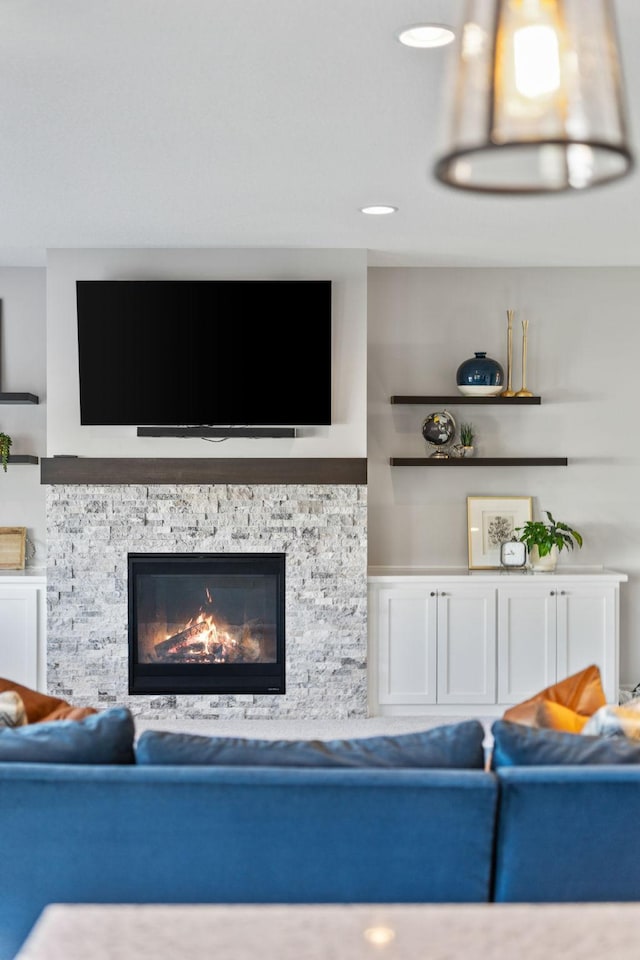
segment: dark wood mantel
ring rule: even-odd
[[[367,484],[367,462],[366,458],[185,458],[100,458],[59,456],[41,459],[41,484],[59,484],[305,484]]]

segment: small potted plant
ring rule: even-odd
[[[581,534],[566,523],[556,520],[549,511],[544,511],[548,521],[528,521],[522,526],[515,529],[520,541],[525,543],[528,548],[531,568],[535,571],[555,571],[559,551],[563,549],[573,549],[575,545],[581,548],[583,544],[583,538]]]
[[[473,424],[469,423],[462,423],[460,427],[460,438],[462,449],[461,453],[463,457],[472,457],[474,450],[473,444],[475,435]]]
[[[12,444],[12,438],[5,433],[0,432],[0,461],[5,472],[6,472],[10,449]]]

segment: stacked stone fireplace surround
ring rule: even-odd
[[[62,484],[47,486],[47,687],[50,693],[78,705],[92,705],[102,709],[115,704],[128,706],[137,717],[149,719],[335,719],[367,717],[367,521],[366,484],[270,484],[211,484],[144,485],[134,484]],[[247,553],[284,552],[286,556],[286,693],[282,695],[178,695],[128,696],[127,559],[128,553]]]

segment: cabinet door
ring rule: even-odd
[[[496,590],[492,587],[462,585],[442,586],[438,591],[437,645],[438,683],[437,701],[441,704],[471,704],[496,703]]]
[[[378,656],[378,699],[380,704],[432,704],[436,702],[436,603],[435,592],[425,587],[398,587],[380,588],[376,591],[377,597],[375,608]]]
[[[559,680],[580,671],[591,664],[595,664],[599,667],[606,698],[608,703],[618,703],[617,605],[615,588],[607,585],[568,584],[559,586],[557,593],[557,671]]]
[[[37,687],[38,603],[38,591],[31,588],[7,585],[0,588],[0,676],[32,688]]]
[[[528,577],[519,582],[500,586],[498,592],[498,702],[506,704],[519,703],[556,681],[556,590],[547,586],[537,585]]]

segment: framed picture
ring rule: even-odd
[[[26,527],[0,527],[0,569],[11,570],[24,570],[25,562]]]
[[[468,569],[487,570],[500,568],[500,544],[513,538],[516,529],[532,518],[532,498],[516,496],[496,497],[468,496],[467,502],[468,544]]]

